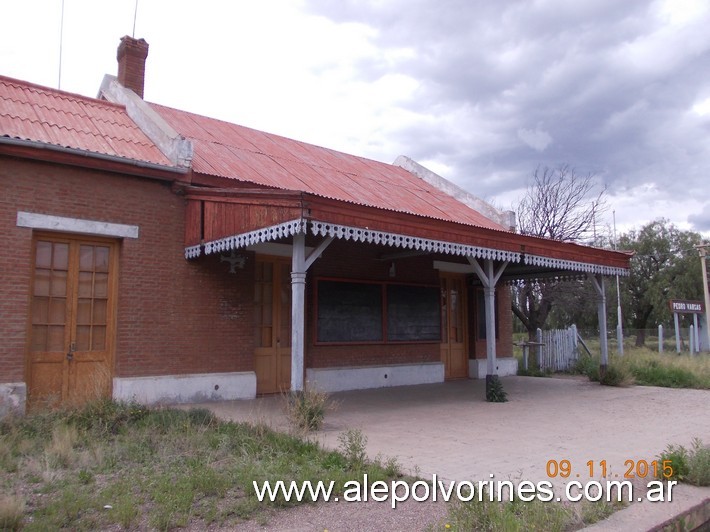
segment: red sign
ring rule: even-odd
[[[704,313],[704,305],[702,301],[686,300],[670,300],[670,307],[673,312],[682,313]]]

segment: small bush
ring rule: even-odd
[[[350,429],[341,433],[338,437],[340,451],[345,457],[350,470],[358,470],[364,465],[366,458],[366,452],[367,438],[360,429]]]
[[[659,477],[670,480],[684,481],[689,472],[688,459],[688,452],[683,446],[677,445],[669,445],[658,458],[658,465],[657,469]],[[664,463],[670,463],[673,473],[669,476],[664,476],[664,472],[663,467]]]
[[[587,355],[582,355],[576,361],[571,371],[573,373],[587,376],[591,381],[598,382],[599,378],[599,361],[597,358]]]
[[[631,386],[634,382],[633,377],[629,371],[623,366],[613,364],[607,366],[606,370],[602,376],[601,371],[599,380],[600,384],[608,386]]]
[[[493,375],[487,380],[486,387],[486,400],[489,402],[499,402],[497,403],[507,402],[507,395],[504,389],[501,381],[497,375]]]
[[[689,471],[687,477],[687,482],[699,486],[710,486],[710,445],[704,445],[697,437],[693,442],[692,448],[689,454],[688,461],[688,465]]]
[[[326,410],[330,407],[328,393],[307,388],[305,391],[286,393],[283,395],[287,419],[296,429],[308,432],[320,429],[323,423]]]

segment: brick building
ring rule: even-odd
[[[603,290],[603,276],[626,272],[628,255],[515,234],[509,217],[403,156],[389,165],[150,103],[142,100],[147,43],[124,36],[118,49],[119,77],[106,76],[98,100],[0,76],[0,270],[4,282],[0,286],[0,402],[23,409],[26,403],[80,401],[102,394],[149,403],[245,398],[311,385],[329,391],[510,374],[517,370],[512,351],[509,281],[562,275],[590,275]]]

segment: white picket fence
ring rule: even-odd
[[[545,345],[539,347],[540,352],[536,353],[540,371],[552,371],[553,372],[562,371],[567,371],[573,367],[579,357],[579,350],[577,329],[574,324],[568,329],[563,329],[543,331],[539,329],[537,331],[537,341]],[[533,352],[538,351],[534,347]]]

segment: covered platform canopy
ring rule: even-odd
[[[474,273],[484,288],[487,338],[495,338],[494,300],[496,287],[506,282],[552,278],[577,278],[587,276],[592,279],[597,290],[600,331],[602,342],[602,365],[606,366],[606,306],[603,277],[627,274],[630,254],[524,235],[494,227],[484,227],[368,206],[301,191],[258,189],[221,189],[187,186],[183,189],[188,203],[186,216],[185,255],[187,259],[244,248],[266,242],[286,242],[292,244],[292,354],[291,389],[298,392],[304,388],[304,329],[306,272],[334,239],[387,246],[395,253],[447,255],[466,259],[456,265],[461,273]],[[491,380],[496,374],[495,342],[487,342],[487,379]],[[306,255],[306,236],[315,242]]]

